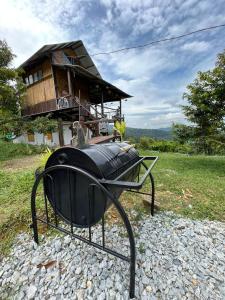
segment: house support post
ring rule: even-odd
[[[69,69],[67,69],[67,75],[68,83],[69,95],[71,96],[73,93],[71,79],[71,74]]]
[[[97,105],[95,103],[95,116],[97,120],[98,116],[97,111],[98,113],[97,109]]]
[[[102,91],[101,98],[101,114],[103,118],[104,116],[104,104],[103,106],[104,102],[103,92]]]
[[[59,139],[59,143],[61,147],[64,146],[64,142],[63,129],[63,123],[61,118],[59,118],[58,121],[58,127]]]
[[[120,111],[119,109],[120,119],[120,123],[122,119],[122,100],[120,99],[119,103],[119,107]]]

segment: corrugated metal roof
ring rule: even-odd
[[[79,41],[74,41],[63,43],[45,45],[36,52],[19,67],[24,68],[32,63],[33,63],[38,59],[45,56],[50,53],[56,50],[64,49],[65,48],[72,47],[75,52],[77,56],[81,56],[79,59],[82,66],[82,67],[86,69],[94,75],[100,78],[101,78],[101,76],[97,68],[88,53],[82,41],[78,40]]]

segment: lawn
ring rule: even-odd
[[[156,200],[159,204],[160,210],[171,210],[178,213],[192,218],[216,220],[225,221],[225,157],[189,156],[183,154],[167,153],[152,153],[148,151],[141,151],[141,155],[159,155],[159,160],[153,169],[156,185]],[[22,230],[28,230],[31,222],[30,215],[30,195],[32,186],[34,179],[34,171],[38,166],[40,162],[40,155],[31,156],[25,156],[19,159],[14,157],[25,155],[21,150],[18,154],[17,150],[12,151],[10,147],[4,147],[4,151],[0,156],[0,241],[1,239],[0,253],[7,253],[15,235]],[[140,213],[147,210],[140,199],[142,198],[133,194],[124,193],[123,197],[123,203],[128,203],[128,209],[133,205]],[[35,149],[34,153],[37,153]],[[13,158],[13,160],[8,159]]]
[[[156,186],[156,199],[159,203],[161,209],[170,210],[189,217],[197,219],[204,219],[225,221],[225,157],[221,156],[208,156],[200,155],[192,156],[176,153],[151,153],[147,151],[142,151],[142,155],[149,155],[150,154],[159,156],[159,160],[153,170]]]

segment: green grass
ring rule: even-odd
[[[203,156],[205,155],[188,156],[183,154],[173,153],[152,153],[148,151],[141,151],[142,155],[159,155],[159,160],[152,171],[155,178],[156,188],[156,199],[160,204],[160,209],[170,210],[191,218],[225,221],[225,157],[221,156]]]
[[[183,154],[169,153],[161,153],[159,154],[147,151],[141,151],[141,155],[159,155],[159,160],[153,170],[156,186],[156,200],[159,204],[161,210],[171,210],[182,215],[196,219],[205,219],[225,221],[225,157],[210,157],[201,155],[197,156],[188,156]],[[10,147],[5,147],[4,153],[1,153],[0,174],[0,254],[4,254],[9,251],[13,240],[16,234],[20,231],[24,231],[29,230],[29,224],[31,223],[30,206],[30,197],[33,181],[34,183],[34,171],[37,165],[30,164],[26,155],[23,159],[25,168],[17,168],[13,161],[15,167],[9,169],[4,166],[9,162],[4,160],[23,155],[16,150],[12,151],[11,144]],[[146,206],[143,205],[141,196],[128,193],[124,193],[122,197],[122,202],[128,210],[135,209],[136,213],[134,221],[141,219],[143,213],[147,211]],[[117,217],[112,215],[112,223]],[[43,202],[38,202],[40,208]],[[143,188],[147,189],[147,185]]]

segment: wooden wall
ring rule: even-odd
[[[25,106],[32,106],[40,103],[46,101],[57,98],[56,97],[55,92],[54,82],[52,74],[51,67],[50,59],[46,60],[41,64],[36,67],[29,70],[25,76],[32,74],[41,69],[43,73],[43,77],[40,81],[36,82],[31,85],[27,87],[27,91],[25,99]]]
[[[65,54],[71,57],[74,57],[75,59],[76,55],[73,49],[69,48],[67,48],[63,50]]]
[[[86,81],[82,78],[77,77],[73,83],[75,94],[75,96],[79,97],[79,89],[80,91],[81,104],[83,102],[84,104],[87,100],[88,102],[90,101],[89,94],[89,88],[88,81]]]
[[[57,91],[58,89],[58,95],[59,97],[62,96],[62,92],[65,91],[69,94],[68,80],[67,77],[67,71],[66,69],[62,69],[57,67],[57,68],[54,69],[56,81]]]

